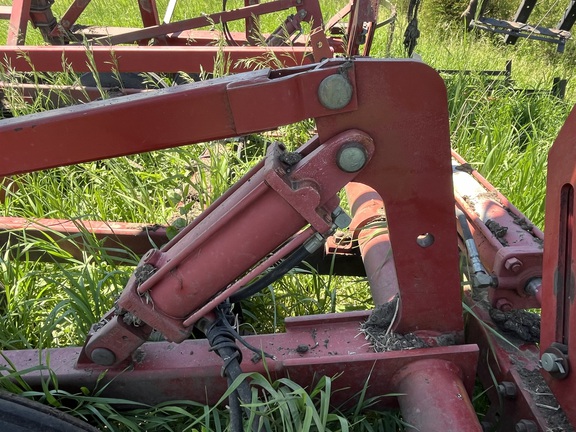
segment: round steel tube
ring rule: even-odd
[[[394,378],[396,390],[400,395],[398,399],[404,420],[417,430],[431,432],[444,432],[448,431],[469,432],[482,432],[481,426],[463,383],[460,369],[454,363],[444,360],[434,359],[416,361],[399,370]]]
[[[399,291],[398,284],[388,231],[385,219],[384,203],[379,194],[373,189],[363,184],[351,181],[345,188],[353,217],[350,228],[359,247],[369,283],[373,299],[376,305],[388,303]]]

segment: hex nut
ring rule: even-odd
[[[504,265],[506,269],[513,272],[514,273],[519,273],[522,269],[523,264],[519,259],[515,257],[512,257],[506,260]]]
[[[515,432],[538,432],[538,428],[535,422],[531,420],[523,419],[516,423],[515,428]]]
[[[512,382],[506,381],[504,381],[499,384],[498,383],[497,389],[498,393],[503,397],[507,399],[515,399],[517,396],[517,389],[516,385]]]

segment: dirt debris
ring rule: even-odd
[[[524,341],[534,343],[538,343],[540,339],[540,317],[538,314],[522,310],[513,310],[505,312],[495,308],[491,308],[489,314],[496,325],[505,332],[510,333]]]
[[[375,328],[387,330],[391,325],[397,313],[398,303],[399,298],[397,294],[392,300],[384,304],[377,305],[370,315],[368,319],[362,326],[364,328]]]
[[[422,339],[412,333],[408,333],[404,335],[391,331],[392,324],[397,314],[399,297],[395,296],[390,302],[381,305],[377,305],[366,322],[361,325],[361,331],[372,345],[376,352],[380,352],[404,350],[419,348],[426,348],[430,346]]]
[[[525,390],[531,394],[533,400],[536,404],[547,423],[547,432],[574,432],[574,428],[572,427],[544,379],[538,370],[530,370],[523,368],[518,368],[517,370],[523,381]]]
[[[460,165],[455,166],[455,170],[464,172],[468,174],[473,174],[471,173],[475,170],[474,169],[469,163],[465,163]]]
[[[501,225],[497,222],[491,219],[487,219],[485,223],[486,226],[490,231],[498,240],[503,246],[508,246],[508,242],[504,238],[507,233],[508,228]]]
[[[403,335],[393,332],[379,334],[369,331],[365,331],[367,338],[371,343],[376,352],[381,352],[405,350],[420,348],[426,348],[430,347],[426,342],[411,332]]]
[[[157,269],[152,265],[147,263],[137,267],[134,273],[134,275],[137,285],[139,286],[141,285],[147,280],[155,273]]]

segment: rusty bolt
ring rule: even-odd
[[[499,384],[498,383],[497,389],[498,393],[503,397],[507,399],[515,399],[517,395],[517,389],[516,385],[512,382],[506,381],[504,381]]]
[[[523,419],[516,423],[515,428],[515,432],[538,432],[538,428],[535,422],[531,420]]]
[[[320,48],[318,49],[322,48],[323,44],[320,40],[318,43],[317,41],[317,48]]]
[[[496,301],[495,306],[498,310],[500,310],[504,312],[508,312],[512,309],[512,305],[510,301],[504,298],[501,298]]]
[[[504,264],[506,269],[513,272],[514,273],[518,273],[521,271],[523,264],[520,260],[514,257],[507,259]]]

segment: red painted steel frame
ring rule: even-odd
[[[158,91],[148,95],[136,95],[2,121],[0,125],[0,140],[8,144],[0,157],[0,174],[4,175],[170,147],[264,130],[311,117],[316,119],[318,134],[301,152],[305,155],[313,154],[339,135],[359,129],[373,140],[376,148],[371,160],[357,176],[357,180],[372,187],[386,203],[390,241],[393,246],[401,301],[395,329],[399,332],[426,331],[435,334],[449,333],[461,340],[463,327],[451,177],[449,132],[446,95],[443,81],[431,68],[419,62],[359,59],[354,61],[328,61],[319,66],[295,68],[273,72],[263,71]],[[451,361],[464,371],[459,355],[464,351],[473,353],[474,349],[455,346],[425,350],[379,354],[383,359],[398,358],[403,366],[422,355]],[[336,78],[341,82],[343,76],[353,94],[345,106],[330,109],[319,95],[319,88],[326,78]],[[299,362],[298,376],[305,370],[329,374],[343,368],[342,357],[336,363],[325,360]],[[468,409],[462,411],[455,408],[446,414],[463,418],[463,423],[475,424]],[[438,377],[439,385],[451,387],[456,382],[443,375]],[[213,207],[226,206],[227,198],[242,187],[238,185]],[[212,268],[203,267],[200,272],[222,272],[223,268],[215,261]],[[144,357],[153,358],[154,345],[146,345]],[[155,128],[158,110],[163,113],[163,126]],[[194,232],[194,224],[174,242]],[[208,286],[208,292],[217,293],[222,286]],[[86,372],[78,370],[75,380],[86,378]],[[76,146],[76,136],[83,136],[83,146]],[[246,99],[251,101],[251,111],[244,110]],[[223,240],[220,245],[223,251],[231,249]],[[335,163],[332,156],[326,160],[327,167]],[[327,177],[326,185],[318,184],[321,188],[333,186]],[[371,363],[379,355],[371,354],[367,359]],[[32,152],[38,156],[32,159],[23,156]],[[253,228],[261,234],[262,225]],[[326,368],[331,363],[336,369]]]
[[[19,45],[24,43],[26,37],[27,25],[29,18],[31,0],[14,0],[12,4],[12,8],[10,12],[9,25],[7,39],[7,45]]]
[[[0,174],[5,175],[203,141],[268,129],[309,117],[316,117],[321,142],[347,130],[360,128],[371,136],[378,147],[383,148],[359,176],[358,180],[373,187],[384,198],[397,269],[403,269],[397,276],[402,290],[402,301],[398,330],[402,332],[419,329],[462,332],[462,323],[458,273],[444,270],[458,267],[453,211],[448,126],[444,85],[439,76],[426,65],[411,62],[362,59],[350,63],[328,62],[321,68],[300,68],[276,72],[253,72],[238,78],[227,78],[204,83],[161,90],[151,95],[137,95],[39,114],[25,118],[7,119],[0,126],[0,138],[11,145],[0,156]],[[349,78],[354,89],[352,101],[341,110],[331,110],[322,106],[316,96],[320,82],[329,75],[339,74],[342,66],[350,67]],[[85,136],[85,145],[80,147],[67,140],[45,142],[45,137],[63,135],[68,137]],[[164,112],[163,127],[152,130],[137,125],[154,124],[158,108]],[[434,244],[428,247],[419,246],[417,239],[427,234]],[[246,100],[252,100],[253,110],[242,109]],[[437,320],[436,310],[445,310],[444,320]],[[39,156],[33,160],[25,156],[31,151]],[[361,108],[355,103],[360,94],[363,99]],[[423,103],[421,93],[429,95]],[[287,107],[278,111],[277,106]]]
[[[117,28],[82,29],[76,37],[80,40],[87,38],[97,41],[91,48],[96,58],[96,67],[99,72],[107,72],[112,69],[122,72],[188,72],[213,71],[214,61],[221,51],[221,47],[207,46],[213,42],[216,32],[212,31],[209,40],[205,35],[198,37],[195,29],[236,20],[246,20],[246,34],[236,41],[236,46],[229,46],[224,49],[224,53],[232,63],[232,73],[247,70],[237,60],[258,57],[266,58],[270,53],[287,67],[332,57],[336,51],[351,56],[360,54],[360,46],[365,45],[362,54],[368,55],[378,15],[378,0],[356,0],[350,2],[351,19],[347,29],[348,48],[343,39],[328,38],[324,28],[322,14],[318,0],[275,0],[262,3],[247,0],[244,7],[237,9],[160,25],[155,0],[143,0],[138,2],[144,25],[143,29]],[[90,71],[84,45],[62,45],[63,41],[74,37],[73,25],[90,1],[74,1],[57,26],[50,8],[41,1],[37,0],[40,12],[30,14],[33,24],[40,27],[46,40],[57,45],[52,47],[24,46],[25,36],[31,0],[16,0],[10,10],[11,27],[8,46],[0,47],[0,57],[6,66],[21,71],[30,71],[32,63],[35,70],[48,71],[62,71],[64,58],[76,72]],[[313,25],[310,36],[296,38],[287,46],[257,47],[254,35],[255,21],[261,15],[295,8],[297,22],[305,21]],[[95,45],[115,45],[138,42],[141,47],[104,47]],[[176,44],[180,49],[164,53],[160,48]],[[298,29],[294,28],[287,36],[292,38]],[[278,32],[285,34],[280,26]],[[282,41],[279,45],[288,45]],[[331,27],[336,23],[331,21]]]
[[[231,62],[230,72],[234,73],[248,71],[252,69],[238,60],[264,56],[269,53],[282,61],[288,67],[310,62],[306,56],[310,51],[306,47],[224,47],[220,48],[193,46],[188,47],[174,46],[93,46],[88,50],[81,46],[49,46],[27,47],[0,47],[0,53],[6,66],[18,71],[29,72],[35,70],[61,72],[71,68],[76,72],[89,72],[92,64],[100,72],[175,72],[186,71],[191,72],[212,71],[215,57],[219,52]]]
[[[395,407],[397,401],[393,394],[399,390],[393,378],[401,373],[403,367],[414,361],[434,362],[440,360],[452,363],[458,381],[464,383],[461,402],[472,394],[477,360],[477,346],[469,345],[375,353],[362,337],[358,335],[358,323],[367,319],[369,312],[350,312],[346,313],[290,318],[286,320],[286,333],[246,337],[247,342],[276,357],[272,360],[252,362],[253,353],[242,347],[243,357],[242,367],[245,372],[258,372],[273,379],[287,376],[304,386],[311,386],[323,376],[340,376],[333,382],[332,403],[336,406],[346,403],[354,403],[355,395],[368,383],[366,398],[379,397],[376,407]],[[215,404],[226,390],[226,380],[220,376],[222,360],[210,350],[207,340],[187,340],[180,344],[162,342],[146,343],[132,360],[115,369],[111,369],[91,364],[76,365],[80,348],[51,349],[41,352],[28,350],[3,352],[17,370],[24,370],[37,366],[39,358],[57,374],[59,388],[74,390],[81,386],[94,389],[102,372],[108,370],[101,385],[106,384],[105,395],[153,404],[173,400],[193,400],[203,403]],[[35,371],[26,375],[26,380],[33,386],[39,385],[47,371]],[[435,412],[436,416],[450,419],[458,409],[447,408],[446,412]],[[427,431],[445,432],[446,429],[434,428],[431,424]],[[452,383],[444,383],[435,390],[448,389]],[[0,365],[7,366],[4,361],[0,359]]]
[[[561,130],[549,153],[546,204],[546,232],[544,252],[544,265],[542,283],[542,321],[548,324],[542,327],[541,338],[541,354],[545,353],[557,343],[563,352],[557,352],[558,359],[567,359],[568,373],[566,377],[561,377],[543,371],[545,378],[560,403],[565,410],[572,424],[576,424],[576,375],[573,370],[576,357],[576,328],[575,283],[576,231],[574,227],[574,189],[576,185],[576,169],[574,163],[576,159],[576,149],[574,142],[576,135],[576,111],[574,108]]]
[[[519,340],[508,334],[503,334],[494,324],[489,315],[487,302],[479,300],[477,295],[473,296],[471,292],[465,292],[464,300],[475,314],[470,316],[467,325],[467,342],[478,344],[480,352],[477,375],[490,401],[490,407],[484,419],[487,429],[504,432],[513,431],[518,423],[524,421],[533,422],[539,431],[558,430],[567,423],[540,375],[539,356],[538,345]],[[498,389],[500,385],[505,385],[510,389],[507,394]],[[572,410],[571,406],[564,406],[566,412]],[[542,405],[542,398],[547,403]]]
[[[150,248],[162,245],[167,242],[166,228],[161,226],[131,223],[92,221],[79,220],[75,221],[54,219],[39,219],[32,221],[22,218],[0,217],[0,245],[17,245],[20,238],[25,235],[29,238],[45,239],[49,238],[58,243],[62,249],[77,259],[81,259],[83,255],[83,236],[88,235],[97,240],[102,247],[107,248],[107,253],[111,256],[117,257],[120,261],[127,261],[134,264],[135,256],[140,256],[146,253]],[[32,249],[30,253],[30,259],[43,259],[39,252]]]
[[[4,96],[5,92],[12,92],[18,94],[24,102],[31,103],[42,94],[45,99],[54,107],[64,106],[73,102],[83,103],[100,99],[102,99],[102,92],[106,92],[109,97],[123,96],[130,94],[142,93],[150,90],[134,89],[122,89],[118,88],[100,89],[96,87],[70,86],[56,86],[40,84],[23,84],[13,85],[15,84],[0,81],[0,99]]]
[[[453,166],[454,194],[457,205],[465,213],[482,261],[488,272],[496,278],[497,286],[489,288],[488,299],[493,307],[505,310],[539,308],[541,303],[535,296],[531,296],[526,290],[528,283],[542,277],[542,263],[544,234],[536,227],[494,187],[453,150]],[[497,229],[488,227],[491,222]]]

